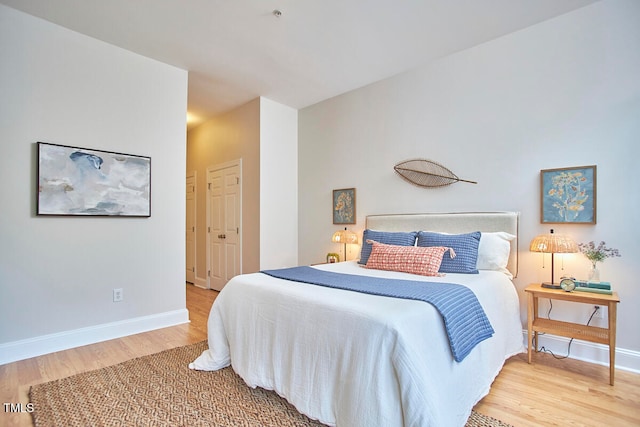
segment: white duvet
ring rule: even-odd
[[[478,275],[448,274],[444,277],[427,277],[361,268],[355,261],[315,266],[322,269],[345,273],[418,280],[460,283],[471,288],[482,305],[495,331],[494,336],[482,342],[460,363],[454,361],[441,317],[431,305],[425,302],[377,296],[288,281],[257,273],[237,276],[226,285],[213,304],[208,321],[209,348],[189,366],[193,369],[216,370],[231,365],[249,386],[273,390],[286,399],[302,413],[325,424],[349,427],[364,426],[463,426],[476,403],[489,392],[490,386],[508,357],[524,351],[517,293],[512,283],[504,273],[483,270]]]

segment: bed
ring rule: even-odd
[[[422,301],[361,293],[281,279],[261,272],[236,276],[226,285],[213,304],[208,321],[208,348],[189,367],[198,370],[217,370],[231,365],[249,386],[273,390],[292,404],[302,413],[327,425],[350,426],[464,426],[474,405],[489,392],[490,387],[507,358],[524,351],[517,293],[511,280],[517,273],[518,214],[513,212],[392,215],[367,216],[365,235],[380,237],[401,232],[428,231],[444,238],[481,231],[476,273],[448,273],[444,276],[429,277],[401,272],[363,268],[362,260],[312,266],[317,270],[377,278],[390,278],[416,282],[458,283],[471,290],[484,310],[493,330],[492,336],[479,342],[461,361],[454,360],[450,340],[442,316],[435,307]],[[502,252],[498,256],[488,242],[497,236],[505,237],[500,245]]]

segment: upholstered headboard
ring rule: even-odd
[[[430,231],[457,234],[477,231],[492,232],[503,231],[515,235],[517,239],[511,240],[511,250],[507,268],[515,278],[518,271],[518,228],[519,214],[515,212],[457,212],[453,213],[392,214],[380,215],[370,215],[366,217],[366,228],[381,231]]]

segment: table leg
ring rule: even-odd
[[[615,362],[616,340],[617,314],[617,302],[610,302],[608,306],[609,340],[609,347],[610,381],[610,385],[614,386],[615,370]]]
[[[528,363],[530,364],[532,360],[532,330],[533,326],[534,304],[534,298],[533,293],[529,292],[527,302],[527,313],[528,333],[527,335],[528,339],[527,343],[528,355]],[[536,347],[537,349],[537,342]]]
[[[538,318],[539,308],[539,300],[538,296],[534,294],[533,301],[533,323]],[[539,332],[534,330],[533,335],[533,349],[537,354],[539,346],[539,344],[538,339],[539,341]]]

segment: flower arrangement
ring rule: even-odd
[[[598,262],[603,262],[606,258],[615,257],[622,257],[617,249],[611,248],[607,248],[604,241],[601,241],[597,247],[594,242],[590,241],[589,243],[579,243],[578,246],[581,253],[585,255],[585,257],[591,261],[594,266]]]

